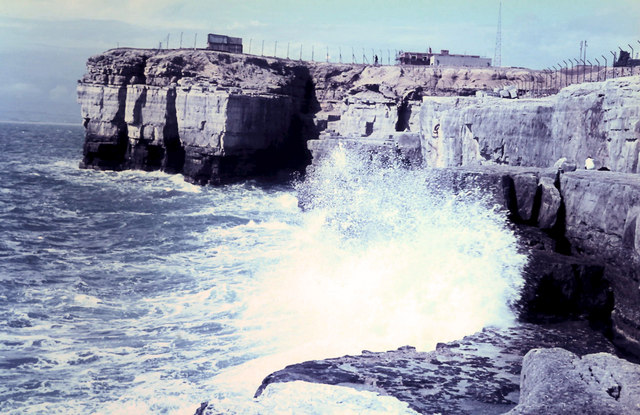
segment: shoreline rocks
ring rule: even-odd
[[[359,355],[312,361],[291,365],[266,377],[256,392],[256,398],[272,383],[300,380],[312,382],[354,387],[396,397],[419,413],[466,414],[501,414],[514,408],[519,401],[520,377],[522,358],[532,347],[563,347],[581,355],[599,352],[613,353],[613,347],[602,335],[592,330],[583,322],[567,322],[562,324],[544,326],[524,323],[505,329],[488,328],[457,341],[446,343],[439,343],[434,351],[420,352],[409,346],[386,352],[372,352],[364,351]]]
[[[523,356],[519,404],[506,415],[568,414],[601,415],[640,414],[640,366],[634,364],[607,353],[590,354],[580,357],[569,351],[560,348],[534,349]]]

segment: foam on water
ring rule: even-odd
[[[452,340],[488,325],[509,324],[513,316],[508,304],[516,299],[522,281],[521,274],[526,258],[517,252],[517,239],[505,226],[503,213],[487,208],[487,201],[475,193],[456,194],[444,188],[434,188],[427,173],[368,163],[358,155],[340,149],[297,188],[310,202],[302,225],[293,232],[291,245],[277,266],[259,279],[257,288],[248,302],[249,315],[274,321],[262,321],[260,325],[272,324],[283,329],[278,337],[291,338],[290,344],[321,344],[317,351],[325,355],[358,352],[364,347],[383,350],[409,344],[428,350],[439,341]]]
[[[436,342],[458,338],[490,324],[508,324],[512,316],[508,306],[521,284],[520,273],[526,259],[517,253],[515,237],[504,227],[504,216],[475,193],[454,194],[424,172],[409,171],[393,166],[371,164],[354,154],[339,150],[296,188],[245,183],[216,188],[191,186],[180,176],[154,172],[103,172],[76,168],[82,135],[40,127],[26,127],[16,133],[23,148],[0,139],[0,226],[6,237],[0,243],[0,282],[0,412],[9,413],[192,414],[201,401],[208,400],[222,411],[244,413],[363,413],[401,413],[409,410],[395,399],[349,389],[300,383],[270,386],[258,401],[251,396],[268,373],[299,361],[371,350],[387,350],[408,344],[430,350]],[[297,207],[299,194],[308,206],[304,213]]]
[[[516,299],[522,283],[521,273],[527,258],[518,252],[516,238],[505,225],[505,216],[477,191],[454,193],[428,172],[408,170],[384,163],[371,162],[358,154],[338,149],[296,187],[308,207],[299,225],[292,229],[289,242],[280,248],[278,263],[256,271],[255,282],[248,290],[242,317],[234,322],[262,357],[226,371],[215,379],[217,388],[249,394],[263,375],[293,362],[358,353],[364,349],[380,351],[411,345],[423,350],[432,350],[437,342],[455,340],[489,325],[504,326],[514,322],[510,304]]]

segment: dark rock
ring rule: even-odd
[[[529,262],[525,270],[525,284],[519,302],[521,309],[521,317],[528,321],[534,322],[557,321],[568,318],[584,317],[604,328],[608,327],[613,307],[613,294],[608,281],[604,278],[604,266],[588,259],[568,256],[544,250],[532,250]]]
[[[367,352],[361,355],[307,362],[289,366],[266,377],[256,392],[257,397],[272,383],[300,380],[311,382],[354,387],[393,396],[409,404],[411,408],[421,413],[480,414],[500,414],[514,407],[518,400],[521,363],[523,357],[532,347],[563,347],[580,355],[602,351],[613,352],[613,347],[602,335],[590,329],[585,323],[573,322],[560,325],[539,326],[531,324],[523,324],[507,329],[497,329],[489,328],[455,342],[439,343],[435,351],[423,352],[407,347],[392,351],[379,353]]]
[[[209,405],[208,406],[208,402],[202,402],[200,406],[195,412],[194,415],[204,415],[205,413],[205,411]]]
[[[531,173],[513,175],[513,181],[515,188],[515,192],[517,204],[517,212],[521,220],[527,222],[537,219],[532,216],[535,210],[534,207],[534,203],[538,189],[538,179],[537,174]]]
[[[541,177],[539,181],[540,203],[538,218],[538,226],[542,229],[551,229],[556,225],[558,212],[560,208],[562,201],[560,193],[554,184],[554,180],[548,177]]]

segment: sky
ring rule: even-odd
[[[169,48],[182,47],[205,47],[206,33],[219,33],[242,38],[246,52],[284,57],[311,59],[312,49],[315,60],[325,60],[351,62],[353,54],[357,62],[362,62],[363,51],[370,60],[373,53],[381,56],[382,63],[392,62],[395,50],[418,51],[449,49],[452,53],[465,53],[494,58],[500,0],[325,0],[319,1],[295,0],[130,0],[0,0],[0,120],[80,122],[79,108],[75,100],[75,84],[85,71],[87,57],[118,46],[153,48],[169,43]],[[581,41],[587,41],[587,60],[604,54],[611,64],[611,50],[628,49],[629,42],[640,53],[640,0],[502,0],[501,65],[543,69],[569,58],[579,58]]]

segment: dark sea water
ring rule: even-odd
[[[366,167],[356,156],[340,150],[303,183],[264,184],[252,181],[220,187],[198,187],[185,182],[181,176],[154,172],[108,172],[79,169],[84,130],[76,126],[6,124],[0,126],[0,413],[19,414],[131,413],[192,414],[203,400],[234,413],[341,413],[348,409],[368,413],[411,413],[405,406],[392,398],[336,387],[299,383],[276,386],[257,401],[252,397],[261,380],[270,372],[299,361],[371,350],[386,350],[409,344],[428,350],[439,341],[454,340],[490,324],[507,325],[513,320],[507,303],[515,298],[526,258],[517,252],[517,239],[504,225],[504,216],[473,195],[458,195],[425,187],[425,173]],[[297,198],[300,193],[316,197],[309,211],[300,211]]]

